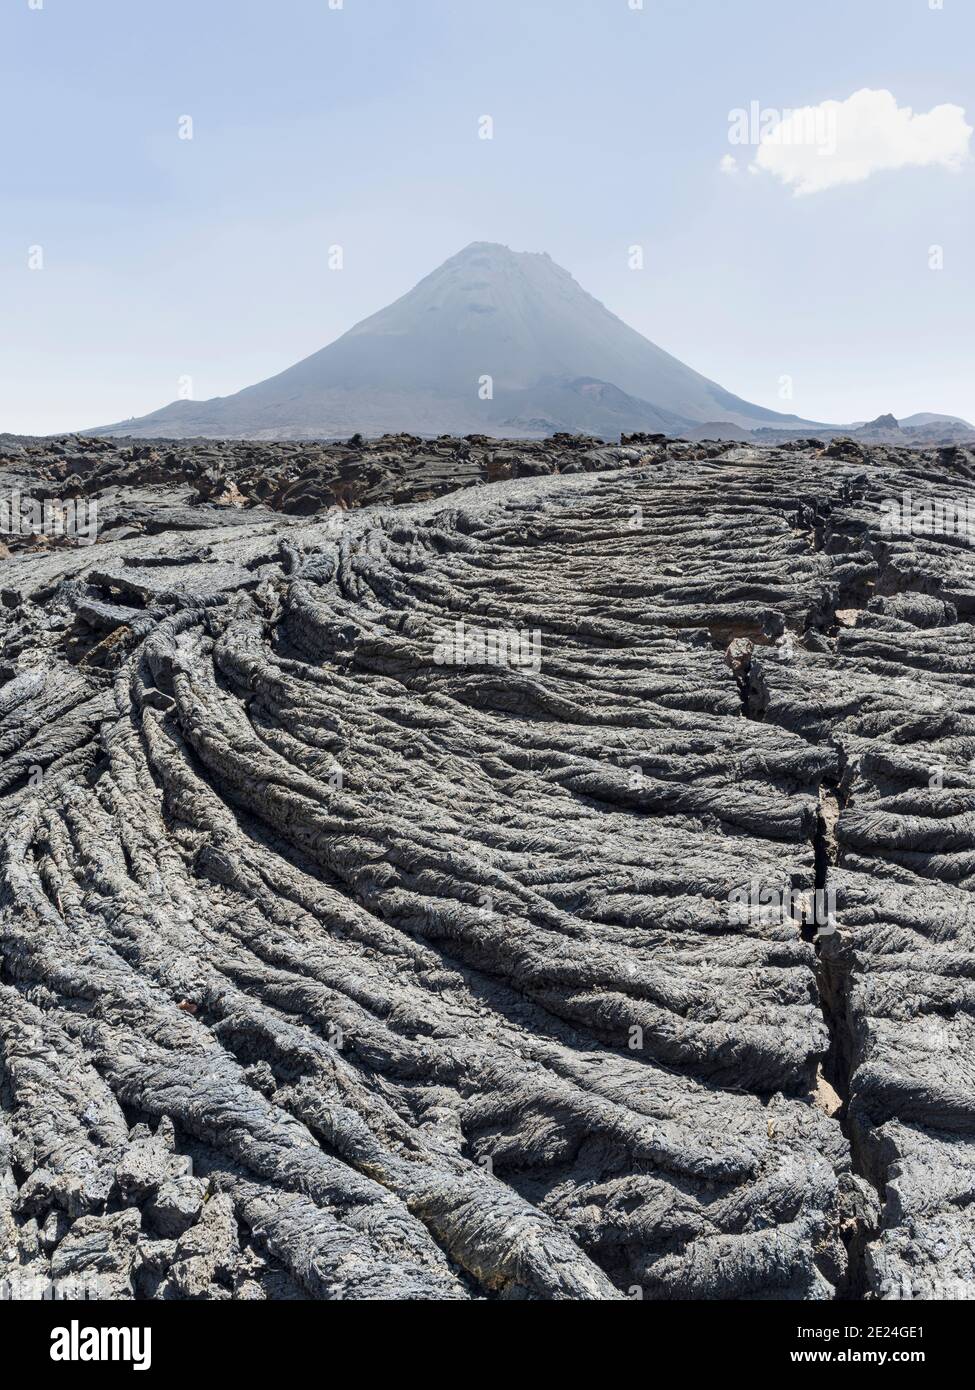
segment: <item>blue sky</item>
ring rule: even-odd
[[[748,170],[754,152],[729,145],[729,112],[754,103],[780,111],[847,99],[864,88],[891,93],[900,108],[961,107],[975,125],[975,4],[970,0],[847,0],[643,0],[456,0],[267,0],[41,0],[5,1],[0,18],[0,314],[0,430],[37,433],[86,427],[150,411],[175,398],[187,376],[196,398],[230,393],[315,351],[473,240],[499,240],[519,250],[546,250],[611,309],[669,351],[747,399],[812,418],[837,421],[934,409],[975,419],[973,163],[896,168],[799,196],[781,173]],[[478,140],[478,117],[493,116],[494,139]],[[328,247],[344,247],[344,269],[329,270]],[[644,269],[629,269],[628,247],[644,247]],[[29,247],[42,248],[43,269],[28,269]],[[192,116],[193,140],[179,139],[179,119]],[[930,269],[930,247],[943,247],[943,270]]]

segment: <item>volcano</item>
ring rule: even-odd
[[[334,342],[277,375],[231,395],[202,401],[178,400],[153,413],[88,432],[145,437],[342,438],[356,432],[369,435],[403,431],[419,435],[482,433],[504,437],[544,436],[562,430],[607,436],[627,429],[677,434],[712,423],[748,430],[763,428],[794,429],[810,423],[748,403],[701,375],[634,330],[595,299],[545,253],[520,253],[498,244],[477,241],[452,257],[392,304],[354,326]]]

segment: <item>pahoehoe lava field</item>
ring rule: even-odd
[[[911,493],[975,502],[975,456],[960,447],[923,451],[809,440],[775,449],[625,435],[623,441],[390,438],[333,445],[83,439],[0,441],[4,492],[98,500],[98,543],[12,534],[3,564],[0,726],[0,1278],[97,1279],[104,1297],[124,1299],[975,1299],[975,548],[960,534],[899,535],[882,526],[883,502]],[[497,660],[499,634],[518,633],[539,659]]]

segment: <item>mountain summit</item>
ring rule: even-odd
[[[804,422],[751,404],[700,375],[632,329],[587,292],[545,253],[518,253],[495,243],[475,242],[445,262],[400,299],[353,327],[336,341],[275,376],[229,396],[202,401],[177,401],[147,416],[105,427],[95,433],[176,437],[209,436],[295,439],[404,431],[422,435],[480,432],[504,437],[542,435],[565,429],[606,435],[629,429],[677,433],[715,421],[750,430],[766,426],[790,429]]]

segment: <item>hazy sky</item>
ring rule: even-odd
[[[975,122],[975,0],[742,0],[591,0],[343,0],[137,0],[4,1],[0,22],[0,197],[0,431],[73,430],[147,412],[174,399],[188,376],[194,398],[229,394],[320,348],[472,240],[501,241],[518,250],[546,250],[600,300],[657,343],[737,394],[773,408],[833,421],[932,410],[975,417],[975,164],[965,161],[966,130]],[[839,109],[843,151],[730,144],[734,109],[788,110],[847,100],[865,89],[876,94]],[[343,246],[344,269],[329,270],[328,247]],[[494,139],[478,138],[481,116],[493,117]],[[629,268],[633,245],[643,246],[643,270]]]

